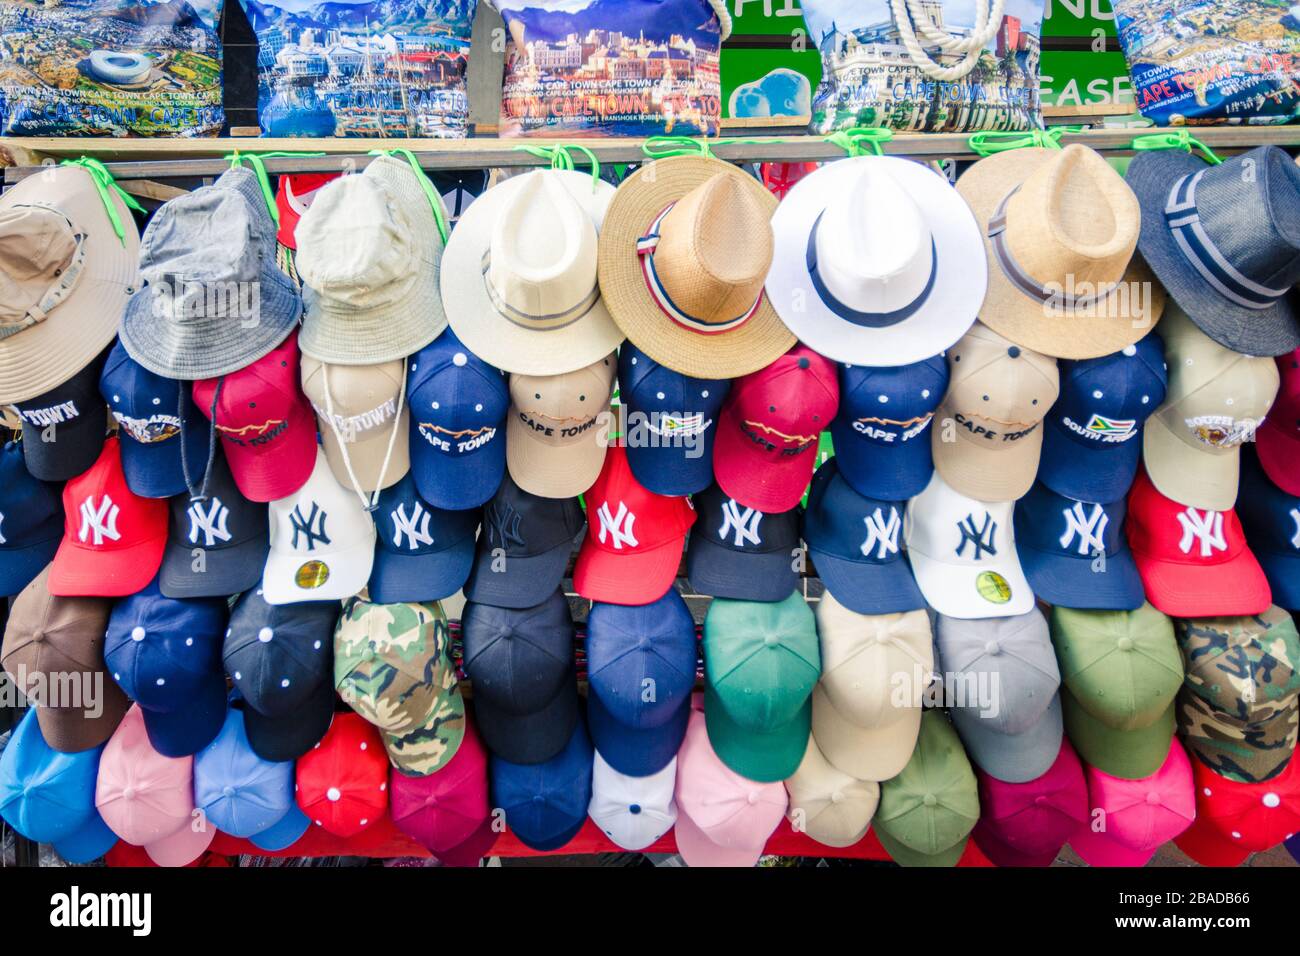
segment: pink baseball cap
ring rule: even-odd
[[[1270,481],[1291,496],[1300,496],[1300,349],[1275,358],[1280,375],[1280,387],[1274,402],[1262,424],[1256,430],[1256,448],[1259,460]]]
[[[1004,782],[976,769],[981,815],[972,834],[979,849],[996,865],[1008,867],[1045,867],[1052,863],[1072,834],[1089,822],[1088,791],[1082,764],[1067,739],[1063,738],[1058,756],[1046,773],[1031,781],[1019,783]]]
[[[1252,853],[1271,849],[1300,831],[1300,760],[1293,756],[1281,774],[1260,783],[1241,783],[1223,777],[1199,759],[1192,758],[1197,817],[1193,826],[1180,835],[1176,842],[1182,850],[1199,863],[1209,866],[1236,866]]]
[[[163,867],[185,866],[201,856],[216,836],[216,828],[201,815],[195,815],[192,772],[193,756],[171,758],[158,753],[150,743],[140,705],[132,705],[107,743],[100,758],[94,802],[106,825],[125,842],[141,846],[154,862]]]
[[[686,735],[678,754],[675,794],[678,810],[675,832],[678,851],[690,867],[753,867],[762,854],[768,839],[784,818],[788,805],[788,795],[783,783],[757,783],[739,775],[722,763],[710,745],[700,695],[693,696]]]
[[[1092,866],[1143,867],[1159,847],[1187,829],[1197,815],[1191,764],[1180,742],[1174,738],[1164,763],[1156,773],[1148,777],[1131,780],[1114,777],[1089,766],[1085,770],[1089,796],[1089,818],[1070,838],[1069,843],[1079,856]]]
[[[352,838],[387,814],[389,799],[388,758],[379,730],[356,713],[335,713],[328,731],[312,750],[298,758],[296,766],[296,799],[299,807],[314,825],[342,838]]]
[[[316,417],[301,388],[298,337],[295,331],[271,352],[246,367],[221,378],[195,381],[192,392],[195,403],[219,432],[233,478],[241,493],[252,502],[267,502],[292,495],[306,483],[316,462]],[[187,480],[198,481],[202,475],[190,475]]]
[[[447,866],[474,866],[492,847],[498,834],[494,828],[489,800],[487,752],[473,723],[467,719],[463,741],[456,753],[442,768],[427,776],[411,777],[394,768],[390,772],[390,811],[397,828],[427,848]]]
[[[771,364],[734,382],[720,416],[713,457],[715,477],[723,491],[742,505],[770,513],[785,512],[796,506],[811,480],[820,434],[829,428],[838,408],[839,394],[835,364],[804,346],[799,344]]]

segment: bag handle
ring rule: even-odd
[[[914,64],[931,79],[945,81],[961,79],[973,70],[986,45],[996,34],[1001,22],[1005,0],[974,0],[976,19],[970,35],[963,39],[937,29],[928,20],[920,6],[920,0],[890,0],[892,12],[903,44]],[[962,54],[962,59],[951,67],[943,68],[928,55],[917,38],[917,33],[946,54]]]

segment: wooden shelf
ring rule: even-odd
[[[228,137],[195,139],[95,138],[0,138],[0,156],[6,185],[38,172],[42,162],[91,154],[105,163],[116,178],[124,180],[217,176],[227,167],[221,157],[232,152],[316,152],[324,156],[266,159],[266,167],[271,173],[336,171],[345,158],[359,168],[369,162],[371,149],[409,148],[428,170],[531,166],[546,162],[518,148],[522,145],[545,145],[559,140],[475,138],[460,140],[399,139],[331,139]],[[757,130],[737,142],[712,147],[719,158],[736,161],[824,161],[843,157],[843,150],[815,136],[764,136]],[[1192,129],[1194,136],[1215,150],[1229,152],[1261,145],[1300,146],[1300,125],[1211,127]],[[921,159],[972,158],[968,134],[898,134],[884,146],[885,153]],[[608,139],[563,140],[590,148],[603,163],[641,162],[643,139]],[[1081,143],[1100,150],[1125,151],[1142,129],[1091,129],[1064,136],[1062,143]]]

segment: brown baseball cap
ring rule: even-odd
[[[74,753],[104,744],[114,732],[130,705],[127,697],[105,668],[103,650],[112,601],[94,597],[57,597],[50,594],[47,585],[49,566],[15,598],[4,636],[0,659],[4,668],[30,702],[37,705],[37,719],[45,741],[56,751]]]

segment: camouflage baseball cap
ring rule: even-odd
[[[355,597],[347,602],[334,632],[335,686],[345,702],[381,731],[391,763],[405,774],[421,776],[436,772],[454,756],[461,743],[465,729],[465,710],[450,650],[450,635],[444,610],[438,602],[378,604]]]
[[[1178,727],[1188,746],[1206,765],[1225,778],[1244,783],[1268,781],[1283,771],[1296,747],[1300,715],[1300,637],[1290,614],[1274,605],[1259,615],[1186,620],[1176,622],[1178,640],[1188,673],[1177,703]]]

